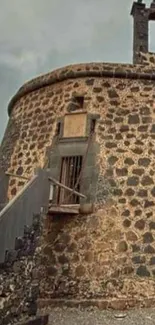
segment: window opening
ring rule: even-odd
[[[74,98],[74,102],[77,106],[77,109],[83,109],[84,103],[84,96],[75,96]]]
[[[56,135],[59,136],[60,134],[61,127],[61,123],[59,121],[57,124],[56,131]]]
[[[80,192],[80,182],[78,182],[82,167],[82,156],[71,156],[69,157],[64,157],[62,158],[61,169],[60,182],[68,187]],[[79,198],[76,194],[72,194],[67,191],[66,189],[60,188],[59,187],[58,194],[58,204],[79,204]]]
[[[90,132],[92,135],[95,131],[96,124],[96,120],[94,119],[92,119],[91,122],[90,128]]]

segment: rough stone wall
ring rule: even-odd
[[[9,104],[8,110],[10,115],[13,108],[13,107],[19,98],[24,95],[42,87],[46,87],[51,84],[65,80],[72,78],[70,77],[76,78],[82,76],[84,72],[86,77],[91,76],[92,76],[93,72],[94,72],[95,77],[100,76],[101,78],[102,74],[112,71],[115,76],[115,72],[135,72],[139,73],[144,71],[147,72],[151,72],[151,69],[150,71],[145,67],[138,64],[138,65],[114,63],[107,63],[103,62],[97,63],[98,62],[94,62],[92,63],[70,65],[63,68],[60,68],[56,70],[40,76],[29,81],[22,86],[12,99]]]
[[[14,117],[10,117],[5,134],[0,148],[0,165],[2,170],[7,171],[8,168],[10,164],[11,158],[14,148],[16,145],[16,141],[18,140],[20,133],[20,119],[16,120],[15,121]]]
[[[105,298],[109,297],[130,298],[150,297],[154,295],[155,253],[154,231],[155,227],[154,218],[155,192],[154,183],[155,179],[154,172],[154,160],[155,116],[153,82],[149,81],[134,81],[114,79],[86,79],[81,81],[88,85],[86,99],[91,96],[91,102],[88,102],[87,107],[91,111],[95,110],[101,116],[97,128],[97,140],[100,144],[100,154],[97,162],[100,167],[100,177],[98,183],[98,189],[96,194],[98,211],[94,215],[62,218],[62,216],[51,221],[49,233],[45,233],[44,242],[44,262],[47,282],[42,281],[42,298],[56,298],[60,297],[79,298]]]
[[[6,253],[6,259],[4,264],[0,266],[0,324],[3,325],[14,324],[22,320],[26,320],[36,315],[37,309],[37,300],[39,293],[39,279],[38,266],[40,265],[39,248],[39,237],[41,233],[41,220],[39,215],[33,217],[34,218],[32,227],[25,227],[24,234],[23,238],[17,238],[15,243],[15,247],[10,251]]]
[[[12,151],[10,163],[8,170],[13,173],[30,177],[36,166],[45,164],[45,155],[47,147],[51,145],[55,129],[57,118],[71,110],[72,96],[77,95],[85,96],[84,109],[91,113],[101,114],[96,126],[96,140],[100,146],[100,153],[97,158],[96,164],[98,164],[100,171],[96,196],[96,212],[91,216],[65,217],[48,220],[48,225],[45,231],[42,244],[43,248],[42,263],[45,275],[41,283],[41,298],[68,297],[86,298],[97,297],[150,297],[154,295],[155,256],[155,225],[154,221],[155,189],[154,184],[155,178],[154,165],[155,145],[154,147],[155,129],[154,76],[150,75],[152,68],[145,66],[91,64],[72,67],[57,72],[57,78],[61,80],[55,84],[52,78],[56,78],[56,74],[44,76],[44,88],[36,89],[41,80],[33,81],[20,90],[23,94],[14,105],[11,115],[15,121],[20,120],[19,137]],[[9,192],[10,198],[19,188],[18,179],[11,179]],[[116,77],[116,71],[123,78]],[[82,69],[83,77],[78,74]],[[145,71],[147,78],[143,78]],[[69,79],[64,80],[64,75]],[[63,75],[63,80],[59,77]]]
[[[140,52],[138,53],[139,61],[140,63],[151,67],[154,68],[155,68],[155,53],[147,52],[148,53]]]
[[[114,299],[132,302],[132,306],[136,305],[136,301],[142,300],[143,307],[145,299],[154,297],[155,287],[154,276],[154,242],[150,243],[148,237],[155,235],[149,226],[151,222],[144,219],[139,220],[137,217],[133,218],[120,215],[119,211],[113,202],[108,202],[104,208],[89,216],[84,216],[80,215],[77,217],[65,216],[55,217],[50,221],[51,215],[46,221],[46,227],[44,228],[43,247],[44,247],[42,259],[44,278],[41,279],[40,286],[40,298],[42,302],[50,303],[53,299],[81,300],[98,300],[103,299],[111,302]],[[126,308],[131,305],[125,304]],[[117,306],[122,307],[122,304]]]
[[[153,105],[153,82],[145,80],[135,80],[114,78],[91,77],[92,73],[100,76],[102,72],[115,74],[116,71],[122,74],[143,72],[150,73],[149,67],[139,66],[135,67],[131,65],[93,64],[88,65],[78,65],[74,67],[70,67],[56,71],[52,74],[48,74],[41,79],[41,77],[27,84],[21,89],[16,97],[21,96],[14,105],[11,115],[11,119],[16,127],[16,131],[12,142],[11,130],[12,128],[8,126],[2,145],[0,162],[4,165],[4,161],[3,157],[6,157],[7,163],[7,171],[20,176],[30,177],[34,172],[34,168],[45,165],[45,156],[47,147],[51,145],[53,136],[55,131],[56,121],[57,117],[64,115],[65,112],[70,111],[72,97],[76,94],[80,94],[85,96],[85,101],[84,108],[89,112],[101,114],[101,120],[98,126],[97,134],[98,134],[98,141],[101,142],[101,136],[103,125],[102,118],[106,118],[106,114],[110,113],[109,109],[113,110],[128,107],[131,113],[136,104],[139,108],[146,100],[148,105]],[[11,177],[8,196],[13,197],[26,181],[16,178]],[[49,85],[47,84],[57,79],[59,81],[60,77],[69,78],[73,75],[72,79],[69,79]],[[115,122],[121,128],[124,123],[128,123],[124,116],[122,122],[117,123],[117,117]],[[79,78],[74,78],[79,73],[83,74],[87,77]],[[36,89],[42,82],[48,86],[42,88]],[[108,121],[108,115],[105,123],[114,124],[115,121]]]

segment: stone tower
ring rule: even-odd
[[[155,20],[155,1],[153,0],[152,4],[151,2],[150,8],[146,8],[146,4],[141,1],[134,2],[132,7],[131,14],[133,17],[134,22],[133,33],[133,62],[134,64],[138,63],[142,63],[140,52],[147,53],[149,49],[149,21]]]
[[[155,288],[154,284],[155,268],[155,145],[155,76],[154,72],[155,64],[155,55],[148,52],[148,21],[155,18],[155,2],[148,8],[142,2],[134,2],[131,12],[134,18],[134,64],[91,63],[71,65],[46,74],[30,81],[20,88],[9,104],[9,122],[2,143],[0,151],[0,161],[1,167],[11,174],[9,181],[8,194],[9,199],[14,197],[32,175],[36,167],[49,168],[52,176],[60,183],[76,190],[82,197],[66,194],[65,189],[54,188],[52,196],[52,206],[47,217],[42,244],[42,277],[40,283],[40,298],[42,304],[51,304],[57,301],[69,304],[84,303],[95,304],[104,307],[115,307],[116,302],[121,304],[121,308],[138,304],[147,306],[154,302]],[[69,205],[73,210],[67,210]],[[85,207],[90,207],[86,212]],[[60,214],[60,205],[62,209]]]

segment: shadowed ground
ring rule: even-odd
[[[97,309],[87,309],[83,310],[79,308],[80,309],[60,308],[54,308],[48,312],[50,313],[49,325],[80,325],[120,325],[118,324],[125,325],[155,325],[155,309],[138,309],[127,311],[122,312],[114,311],[101,311]],[[124,318],[116,318],[116,316],[121,314],[125,316]]]

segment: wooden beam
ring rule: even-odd
[[[72,214],[76,215],[79,214],[79,208],[66,207],[64,206],[65,207],[59,206],[50,206],[49,209],[48,213],[51,214]]]
[[[20,178],[26,180],[30,180],[30,179],[24,176],[22,176],[15,174],[6,172],[6,174],[5,172],[6,176],[12,176],[10,177]]]
[[[69,191],[70,192],[71,192],[76,195],[83,198],[86,198],[86,196],[74,190],[59,182],[55,179],[53,177],[49,177],[49,180],[56,185],[65,189]]]

